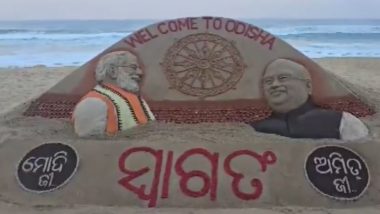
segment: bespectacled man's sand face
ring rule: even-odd
[[[266,101],[273,111],[280,113],[285,113],[295,109],[299,107],[307,101],[309,94],[311,94],[311,85],[310,78],[307,77],[306,70],[299,65],[291,61],[283,59],[279,59],[271,63],[267,68],[265,72],[262,80],[262,84]]]
[[[117,75],[116,82],[118,86],[130,92],[137,93],[139,93],[140,89],[140,85],[142,81],[143,75],[143,73],[140,66],[139,66],[137,57],[129,52],[125,53],[126,60],[121,60],[116,66],[115,64],[117,71]]]

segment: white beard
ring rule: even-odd
[[[120,87],[128,91],[129,92],[135,93],[135,94],[139,93],[140,89],[139,83],[129,77],[129,75],[124,75],[126,74],[121,75],[119,74],[116,80],[116,84]]]

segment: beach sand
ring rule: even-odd
[[[72,135],[72,130],[67,130],[66,125],[58,121],[54,121],[50,123],[51,127],[47,130],[42,129],[45,127],[31,127],[27,130],[28,123],[35,124],[36,120],[41,120],[42,123],[46,119],[30,119],[22,120],[17,117],[13,119],[15,112],[12,110],[17,106],[22,109],[22,104],[26,104],[31,99],[37,97],[75,69],[75,67],[49,68],[42,66],[37,66],[29,68],[24,68],[0,69],[0,82],[1,86],[0,106],[0,110],[3,114],[2,119],[8,123],[0,123],[0,133],[6,134],[0,137],[0,145],[7,138],[12,138],[11,133],[20,138],[32,135],[37,137],[37,134],[49,136],[55,136],[58,130],[57,140],[58,139]],[[284,213],[288,214],[295,213],[299,214],[304,213],[311,213],[315,214],[324,213],[338,214],[343,213],[352,214],[361,212],[366,213],[380,213],[380,206],[370,207],[364,207],[352,209],[333,209],[300,207],[302,206],[292,207],[286,206],[261,209],[262,208],[236,209],[193,209],[189,208],[183,209],[176,208],[158,209],[147,209],[132,207],[115,206],[111,207],[91,205],[43,206],[25,206],[3,198],[0,192],[0,213],[51,213],[55,214],[88,213],[155,213],[239,213],[243,214],[254,213],[270,214],[275,213]],[[380,103],[379,99],[380,95],[380,59],[372,58],[327,58],[314,60],[321,65],[347,82],[358,90],[363,95],[368,96],[373,103],[377,105]],[[380,120],[378,114],[366,119],[365,121],[371,128],[373,133],[372,141],[380,142],[378,137],[380,132]],[[217,142],[218,139],[214,136],[224,138],[234,138],[233,135],[227,136],[225,128],[222,132],[218,133],[218,126],[213,130],[214,137]],[[246,126],[242,125],[231,126],[229,132],[233,133],[237,131],[244,134]],[[187,134],[183,132],[182,137],[200,137],[188,130]],[[144,129],[135,133],[135,138],[144,134]],[[162,129],[163,138],[171,136]],[[273,141],[283,141],[283,137],[278,139],[274,136]],[[17,129],[20,125],[25,128],[21,131]],[[145,135],[145,140],[149,140],[148,134]],[[132,137],[131,141],[136,140]],[[180,125],[178,130],[181,130]]]

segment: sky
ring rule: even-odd
[[[158,19],[175,18],[191,16],[218,16],[234,18],[279,19],[380,19],[380,0],[185,0],[75,0],[0,0],[0,20],[62,20],[72,19],[89,20],[93,19],[97,20],[102,19]]]

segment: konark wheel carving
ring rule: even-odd
[[[183,38],[174,43],[168,50],[163,61],[162,65],[171,88],[175,89],[185,94],[202,98],[213,96],[223,93],[233,88],[238,83],[242,76],[246,66],[240,53],[233,43],[218,35],[207,33],[191,34]]]

